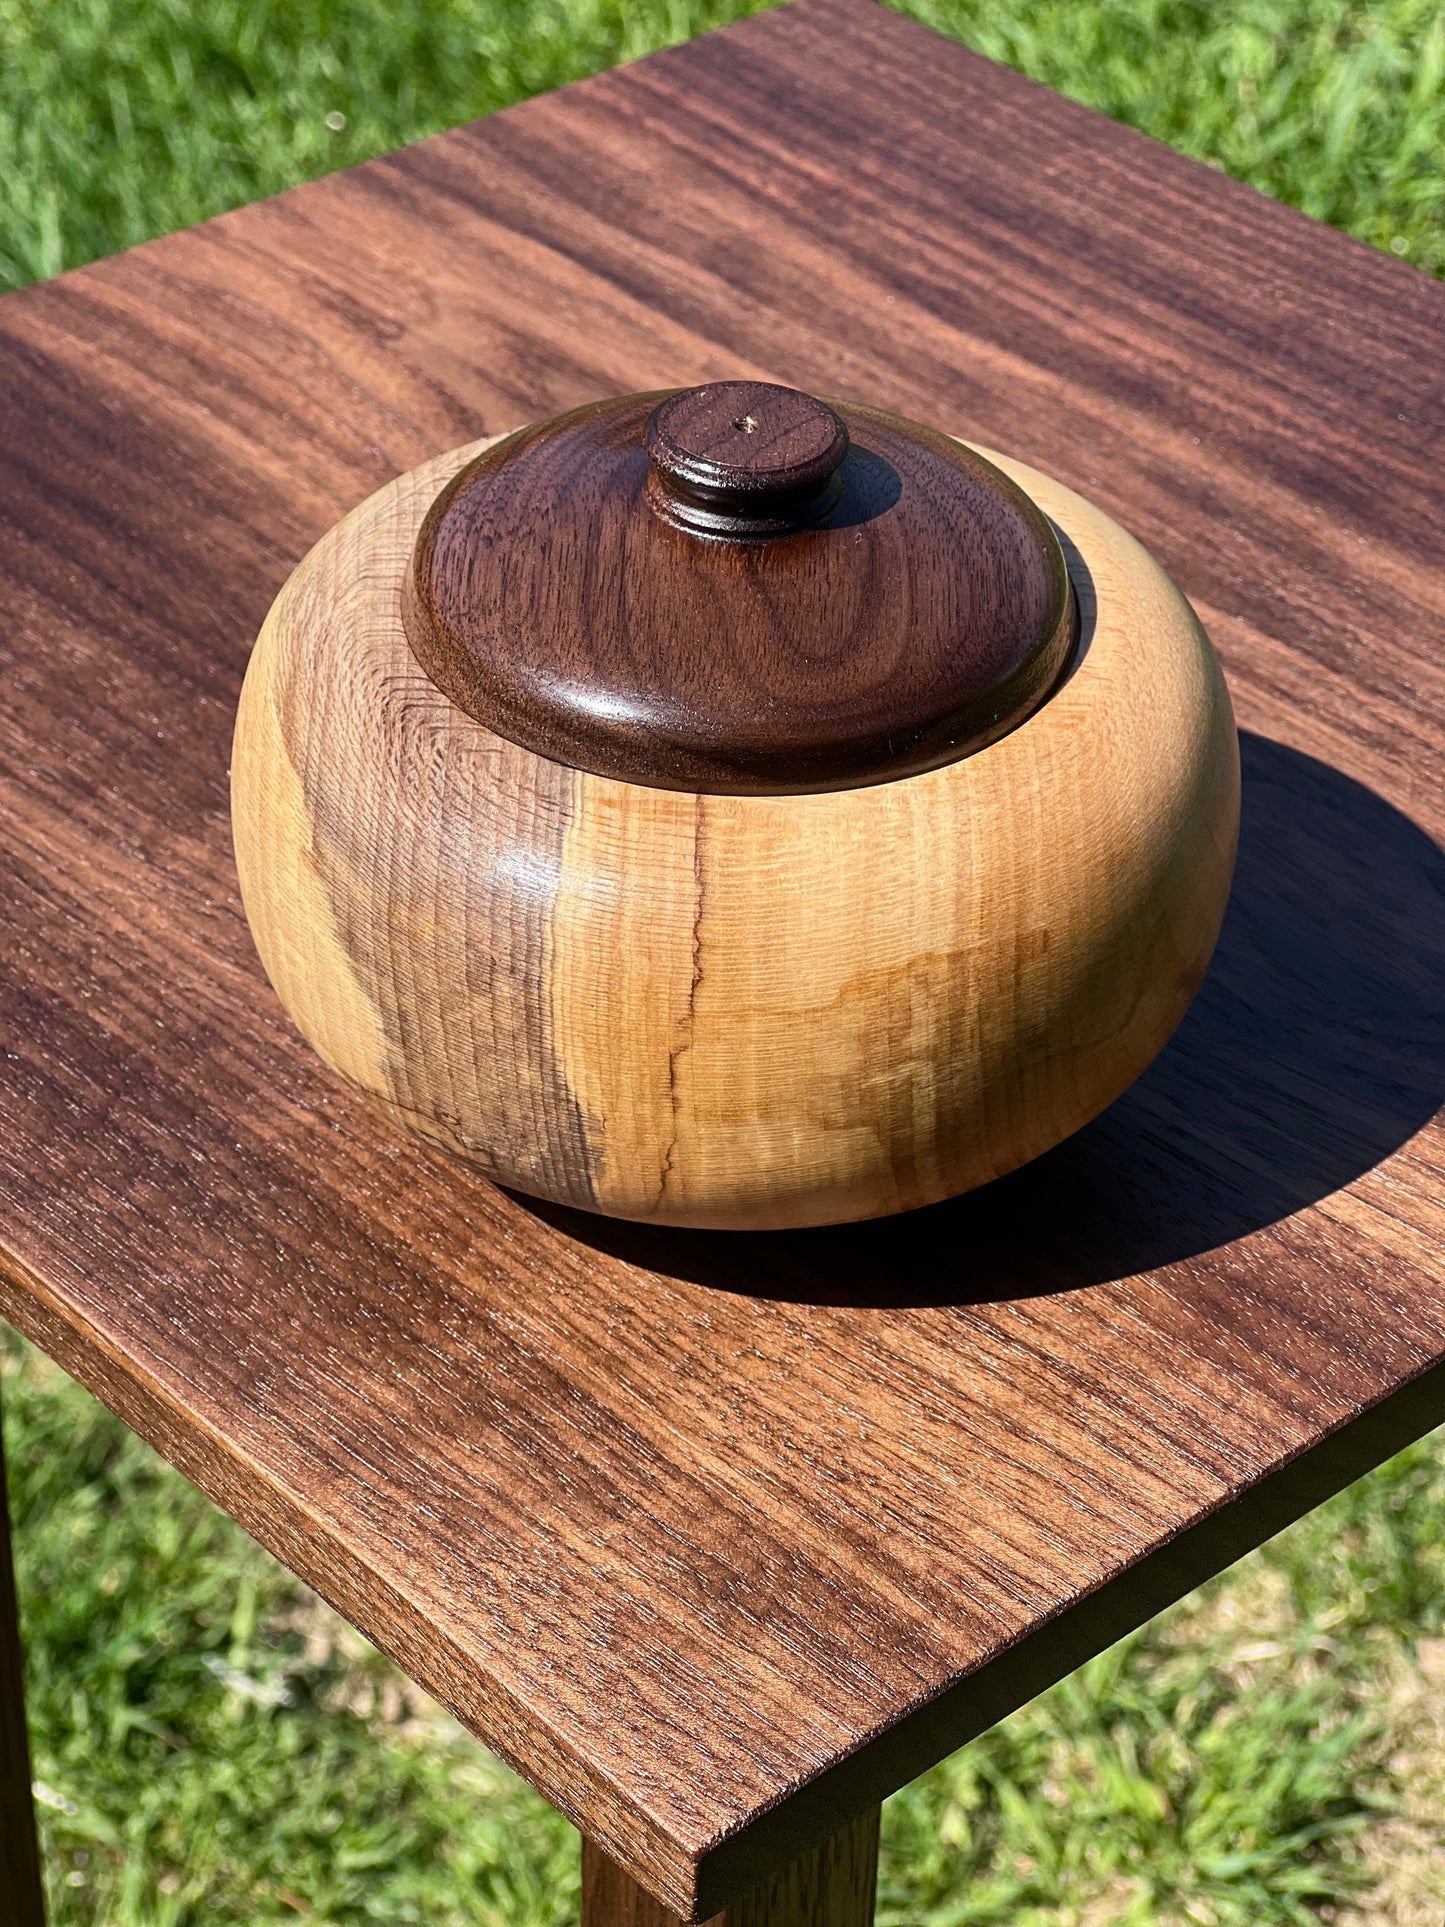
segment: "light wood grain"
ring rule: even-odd
[[[665,1905],[704,1918],[1444,1413],[1445,855],[1441,399],[1445,288],[861,0],[808,1],[0,302],[0,600],[8,651],[0,731],[0,1306],[500,1751]],[[295,564],[346,511],[431,453],[601,395],[753,372],[826,394],[864,394],[1054,472],[1139,535],[1202,613],[1242,720],[1244,799],[1237,883],[1209,975],[1169,1048],[1109,1111],[1045,1158],[949,1205],[829,1232],[696,1234],[527,1203],[409,1143],[316,1060],[263,978],[236,896],[225,779],[237,698],[257,629]]]
[[[738,1899],[706,1923],[706,1927],[872,1927],[875,1912],[880,1814],[876,1806]],[[584,1841],[582,1852],[583,1891],[580,1927],[683,1927],[679,1916],[659,1903],[626,1872],[591,1843]]]
[[[568,1204],[658,1223],[754,1229],[812,1225],[918,1208],[995,1179],[1053,1146],[1113,1102],[1164,1046],[1201,981],[1224,912],[1238,831],[1238,761],[1230,704],[1211,649],[1188,605],[1136,542],[1073,492],[1020,463],[1000,462],[1063,532],[1087,623],[1077,667],[1050,700],[997,744],[923,775],[859,789],[793,796],[688,796],[569,770],[493,734],[451,703],[419,672],[402,626],[402,586],[419,525],[441,488],[478,454],[475,444],[421,466],[347,516],[302,562],[261,632],[240,710],[232,767],[233,816],[242,893],[267,973],[302,1032],[350,1080],[502,1182]]]

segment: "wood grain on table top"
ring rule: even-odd
[[[671,1908],[704,1915],[1341,1480],[1445,1414],[1440,1105],[1445,1086],[1441,601],[1444,290],[1421,276],[859,0],[811,0],[7,299],[0,306],[0,587],[7,655],[0,715],[0,1294],[2,1308],[467,1720]],[[878,404],[1019,455],[1090,494],[1145,541],[1193,599],[1223,655],[1246,738],[1242,867],[1214,970],[1174,1046],[1114,1110],[1048,1159],[990,1190],[901,1222],[749,1239],[612,1226],[506,1197],[404,1143],[318,1065],[279,1013],[241,923],[225,808],[233,705],[254,630],[294,561],[345,508],[424,456],[597,395],[749,374]]]

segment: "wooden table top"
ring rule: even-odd
[[[678,1911],[707,1913],[1445,1412],[1440,1103],[1445,1091],[1445,861],[1439,852],[1445,288],[861,0],[801,3],[0,302],[0,595],[6,640],[0,746],[0,1306]],[[1090,494],[1147,541],[1193,599],[1222,652],[1245,732],[1245,833],[1235,898],[1213,972],[1175,1045],[1114,1110],[1041,1164],[982,1193],[898,1222],[795,1235],[662,1234],[535,1206],[430,1160],[330,1077],[291,1031],[258,968],[238,903],[226,816],[229,729],[251,637],[291,565],[343,510],[422,457],[598,395],[749,374],[882,405],[1016,453]]]

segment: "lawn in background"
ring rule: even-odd
[[[0,287],[20,285],[438,130],[757,9],[757,0],[0,0]],[[911,0],[905,10],[979,49],[1435,273],[1445,268],[1445,10],[1434,0]]]
[[[241,1927],[298,1919],[341,1927],[562,1927],[576,1919],[575,1838],[568,1827],[135,1438],[31,1349],[11,1338],[0,1350],[52,1927]],[[1433,1442],[1403,1456],[887,1803],[880,1913],[886,1927],[1305,1927],[1326,1918],[1372,1927],[1439,1927],[1445,1905],[1445,1457]],[[0,286],[17,286],[754,10],[746,0],[421,0],[0,0]],[[1445,270],[1445,16],[1436,0],[1217,0],[910,0],[918,17],[1434,273]]]

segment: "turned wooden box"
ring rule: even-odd
[[[1141,547],[1088,501],[1025,465],[875,410],[760,383],[728,382],[606,401],[436,459],[389,484],[326,534],[286,583],[261,632],[242,693],[232,770],[235,841],[245,906],[266,971],[293,1019],[329,1064],[410,1128],[521,1191],[623,1217],[714,1227],[801,1226],[908,1210],[989,1181],[1050,1147],[1109,1104],[1161,1050],[1209,961],[1230,883],[1238,821],[1237,747],[1228,697],[1210,645],[1186,601]]]

